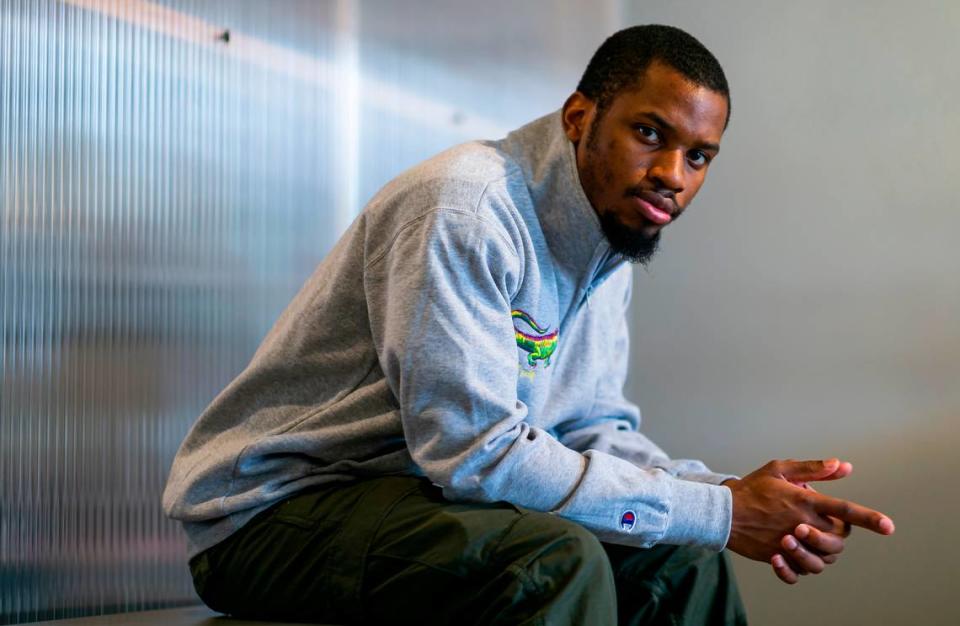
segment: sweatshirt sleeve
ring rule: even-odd
[[[399,403],[404,436],[412,458],[430,480],[441,486],[450,500],[488,502],[504,500],[529,509],[552,512],[584,525],[603,541],[645,547],[660,543],[696,545],[722,550],[727,538],[731,508],[730,492],[726,487],[680,480],[661,468],[643,468],[603,451],[577,452],[527,421],[527,407],[517,397],[517,357],[510,302],[523,272],[516,251],[500,229],[470,211],[436,208],[404,226],[387,249],[367,263],[364,280],[373,337],[387,381]]]
[[[580,451],[595,450],[607,453],[643,468],[659,468],[673,476],[685,480],[718,485],[724,481],[738,476],[712,472],[702,461],[691,459],[672,459],[659,447],[638,430],[641,422],[640,409],[624,397],[623,390],[628,372],[629,350],[629,329],[626,315],[632,293],[632,280],[626,279],[624,292],[623,305],[617,312],[616,332],[612,334],[612,345],[606,352],[614,357],[606,361],[609,365],[605,375],[601,376],[594,404],[589,414],[580,419],[567,422],[557,429],[560,441],[572,449]]]

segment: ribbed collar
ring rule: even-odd
[[[596,285],[624,262],[623,258],[612,251],[602,231],[599,219],[584,191],[579,177],[574,146],[563,131],[560,110],[538,119],[510,133],[501,144],[503,150],[512,156],[522,171],[547,244],[555,265],[563,275],[558,282],[560,301],[576,300],[592,286]]]

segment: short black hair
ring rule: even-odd
[[[595,102],[600,112],[605,110],[617,94],[639,82],[652,62],[659,61],[672,68],[693,82],[725,96],[728,105],[726,123],[730,117],[730,95],[727,80],[720,64],[711,52],[692,35],[676,27],[664,25],[638,25],[621,30],[608,37],[593,55],[577,87],[578,91]]]

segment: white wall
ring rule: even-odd
[[[690,30],[718,56],[732,85],[733,119],[704,190],[682,220],[665,232],[662,252],[648,273],[638,272],[634,303],[631,394],[644,410],[646,431],[673,455],[704,458],[714,468],[745,473],[772,458],[840,457],[855,463],[854,476],[820,489],[883,510],[897,522],[897,534],[888,538],[855,532],[841,561],[819,577],[805,577],[796,588],[781,584],[766,565],[735,559],[753,624],[960,624],[960,607],[955,598],[960,550],[951,534],[960,516],[956,479],[960,441],[960,254],[955,243],[960,227],[960,115],[957,103],[960,98],[960,4],[945,2],[679,2],[624,4],[626,23],[668,23]]]

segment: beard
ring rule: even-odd
[[[659,229],[653,236],[646,236],[642,231],[634,230],[616,217],[615,211],[609,210],[603,212],[597,211],[602,230],[612,250],[631,263],[640,264],[646,267],[659,249],[660,233]],[[606,111],[602,107],[594,117],[586,140],[585,149],[594,159],[599,160],[597,140],[599,124]],[[592,187],[595,183],[600,181],[601,177],[594,172],[590,172],[587,183]],[[641,188],[637,186],[626,190],[624,195],[627,197],[641,193]],[[612,180],[603,181],[604,185],[611,184]]]
[[[620,255],[628,261],[634,264],[638,263],[647,266],[659,248],[660,237],[661,233],[659,229],[653,236],[646,236],[643,232],[632,229],[617,218],[613,211],[606,211],[599,216],[603,232],[612,250]]]

